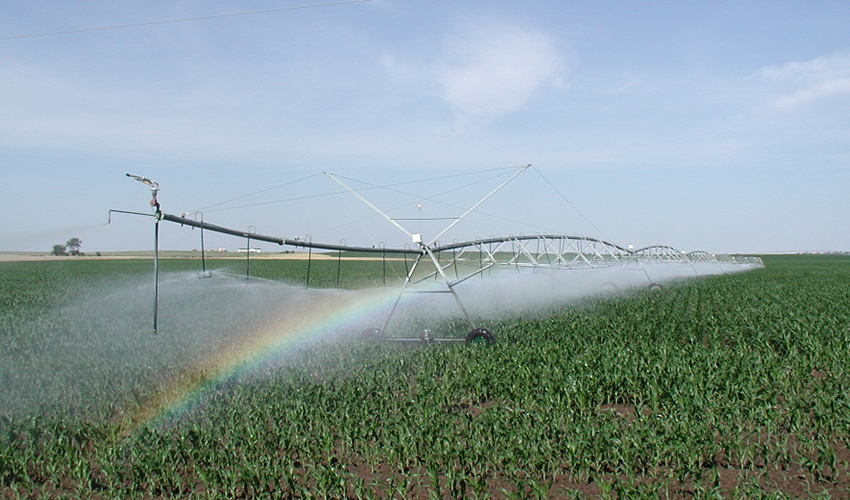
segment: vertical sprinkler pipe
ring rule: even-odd
[[[201,221],[200,235],[201,243],[202,272],[204,276],[206,276],[205,257],[204,233],[203,220],[203,213],[200,213]]]
[[[306,277],[305,284],[305,288],[309,289],[309,284],[311,264],[312,250],[312,244],[308,248],[307,272]],[[312,242],[311,236],[309,234],[305,236],[309,244]]]
[[[338,253],[338,262],[336,280],[336,288],[339,288],[340,282],[341,260],[342,251],[340,250]],[[346,241],[342,238],[340,241],[340,246],[344,246],[346,245]]]
[[[154,275],[154,288],[153,311],[153,332],[155,336],[157,333],[158,307],[158,241],[159,225],[161,217],[161,213],[158,209],[155,215],[154,248],[154,257],[153,261]]]
[[[250,257],[251,249],[250,244],[251,238],[252,228],[254,228],[254,232],[256,232],[256,228],[254,225],[250,225],[248,229],[247,236],[246,262],[246,280],[250,278]]]
[[[206,278],[211,277],[211,273],[206,272],[205,259],[205,251],[204,228],[205,228],[203,211],[196,211],[191,213],[184,213],[180,216],[184,218],[191,214],[194,215],[194,219],[197,223],[198,217],[200,217],[200,224],[192,224],[193,230],[195,226],[200,228],[200,243],[202,267],[202,272],[197,276],[200,278]]]
[[[382,251],[381,250],[382,260],[382,287],[386,288],[386,253],[384,250],[385,247],[383,242],[380,242],[379,245]]]

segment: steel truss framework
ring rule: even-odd
[[[158,184],[145,178],[127,175],[151,187],[153,214],[110,210],[110,221],[112,212],[151,216],[155,218],[154,272],[155,276],[154,299],[154,332],[156,332],[158,278],[157,273],[158,228],[160,220],[201,229],[201,250],[203,255],[203,231],[206,230],[248,239],[249,249],[251,240],[261,241],[308,250],[319,250],[403,256],[405,261],[412,255],[412,262],[394,304],[381,329],[374,332],[383,335],[404,295],[410,293],[444,293],[451,294],[472,330],[465,340],[485,339],[492,342],[493,335],[478,326],[458,295],[457,286],[471,278],[500,269],[522,272],[546,269],[567,271],[572,270],[608,268],[622,266],[640,269],[647,277],[650,287],[660,289],[661,285],[653,281],[646,269],[648,264],[700,264],[707,263],[721,265],[744,266],[748,268],[764,267],[759,257],[711,254],[703,251],[682,252],[670,246],[656,245],[633,250],[594,237],[553,234],[546,234],[492,237],[442,245],[436,240],[530,165],[526,165],[450,224],[429,242],[423,241],[421,235],[411,233],[332,175],[327,175],[411,238],[413,246],[407,245],[403,248],[369,247],[356,247],[315,242],[308,239],[292,239],[223,227],[199,220],[162,212],[156,199]],[[465,339],[426,339],[430,340],[461,341]]]

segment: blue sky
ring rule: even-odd
[[[206,221],[289,237],[310,233],[315,241],[404,245],[403,234],[373,216],[354,197],[337,195],[338,185],[317,174],[325,170],[374,185],[528,164],[535,166],[482,206],[485,215],[460,223],[450,238],[542,232],[594,235],[625,245],[667,244],[681,249],[749,253],[800,250],[850,250],[850,2],[567,2],[375,0],[349,4],[40,37],[8,38],[23,35],[141,23],[312,4],[298,1],[242,1],[56,2],[0,0],[0,207],[0,250],[44,250],[75,236],[83,239],[83,251],[145,249],[152,245],[151,220],[121,215],[105,226],[108,209],[148,211],[146,189],[123,175],[130,171],[159,181],[163,210],[174,214],[204,208]],[[414,195],[402,201],[396,193],[373,189],[363,194],[398,218],[454,216],[505,178],[483,175],[442,180],[409,188]],[[175,226],[163,229],[164,248],[198,248],[198,233]],[[236,248],[244,242],[209,235],[207,246]],[[431,195],[465,185],[470,178],[483,182],[437,197]],[[420,230],[434,235],[436,221]]]

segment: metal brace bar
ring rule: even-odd
[[[456,292],[451,284],[451,282],[437,261],[436,258],[430,248],[424,246],[424,250],[431,259],[434,264],[439,270],[444,282],[454,297],[457,303],[473,330],[476,328],[475,324],[470,315],[464,306]]]

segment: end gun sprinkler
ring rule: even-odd
[[[150,187],[152,197],[150,201],[150,205],[154,212],[155,223],[154,240],[154,288],[153,311],[153,334],[157,335],[158,303],[158,243],[159,223],[162,217],[162,213],[157,198],[159,187],[158,183],[147,178],[127,173],[126,175]]]

